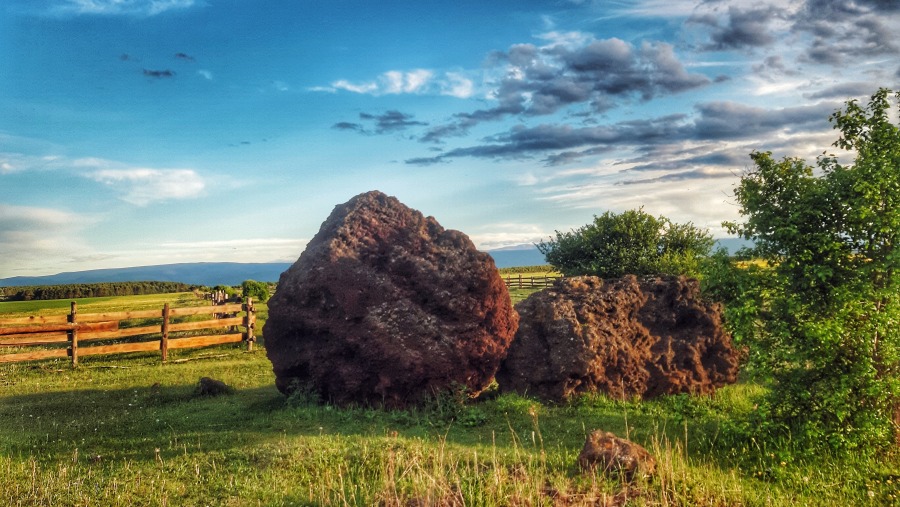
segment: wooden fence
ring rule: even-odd
[[[91,355],[149,351],[159,351],[163,362],[167,361],[169,349],[194,348],[220,344],[244,342],[250,351],[254,343],[255,314],[252,299],[248,298],[246,302],[212,306],[171,308],[167,303],[161,310],[146,310],[85,314],[78,314],[75,301],[71,303],[71,310],[68,315],[52,316],[36,316],[0,319],[0,347],[15,347],[19,348],[42,347],[38,350],[0,355],[0,363],[29,361],[53,358],[70,357],[73,366],[77,366],[79,357]],[[208,320],[193,320],[199,315],[211,315]],[[222,330],[226,332],[215,334],[202,334],[212,330]],[[103,342],[98,345],[87,346],[86,342]],[[153,321],[153,325],[146,325],[148,320]],[[243,331],[234,333],[241,326]]]
[[[563,276],[555,276],[551,275],[547,276],[523,276],[522,274],[514,275],[508,275],[503,277],[504,281],[509,289],[533,289],[550,287],[555,281],[561,279]]]

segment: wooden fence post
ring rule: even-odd
[[[170,307],[169,303],[165,303],[162,313],[161,336],[161,342],[160,346],[161,350],[161,358],[162,362],[167,362],[169,329],[170,311]]]
[[[73,326],[68,332],[68,337],[70,344],[70,353],[72,366],[75,367],[78,365],[78,341],[77,330],[75,326],[77,323],[77,303],[72,300],[70,313],[68,316],[67,321]]]
[[[253,343],[255,340],[254,332],[255,324],[255,310],[253,306],[252,297],[247,297],[247,299],[243,309],[246,313],[243,324],[245,328],[244,340],[247,344],[247,351],[253,351]]]

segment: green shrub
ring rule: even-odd
[[[699,276],[701,260],[709,254],[714,242],[708,231],[695,227],[692,223],[677,224],[664,217],[655,217],[639,209],[616,214],[608,211],[602,215],[594,217],[594,221],[576,230],[563,233],[556,230],[556,238],[547,242],[542,242],[537,246],[551,265],[567,276],[593,275],[605,278],[616,278],[628,274],[642,275],[653,274],[681,274],[692,276]]]
[[[776,162],[769,153],[752,153],[755,167],[743,176],[735,195],[747,222],[727,225],[731,231],[756,242],[755,255],[772,265],[766,283],[746,286],[752,294],[736,298],[747,321],[737,324],[752,339],[755,363],[775,381],[754,425],[761,438],[800,441],[810,449],[827,448],[837,452],[867,453],[890,449],[900,438],[900,292],[900,128],[890,122],[890,90],[880,89],[865,108],[852,101],[829,118],[842,133],[835,146],[857,152],[853,165],[842,165],[835,156],[820,156],[817,172],[800,159],[788,158]]]

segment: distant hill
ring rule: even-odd
[[[245,280],[254,280],[268,282],[277,282],[281,273],[290,267],[292,263],[224,263],[188,263],[68,272],[43,276],[22,276],[0,279],[0,286],[15,287],[26,286],[75,284],[137,281],[167,281],[206,286],[225,285],[239,285]],[[545,264],[543,257],[534,247],[527,250],[504,250],[488,252],[493,256],[498,267],[510,267]]]
[[[74,284],[136,281],[165,281],[207,286],[224,285],[238,286],[245,280],[254,280],[266,282],[277,282],[281,273],[290,267],[292,263],[223,263],[188,263],[69,272],[43,276],[23,276],[0,279],[0,286],[16,287],[21,286]],[[493,257],[498,268],[542,265],[547,264],[545,258],[533,245],[520,245],[486,252]],[[749,246],[749,242],[736,238],[718,239],[718,245],[727,248],[732,253],[742,246]]]
[[[247,279],[268,282],[277,282],[281,273],[290,267],[291,263],[183,263],[175,264],[68,272],[52,275],[28,277],[24,276],[0,279],[0,286],[62,285],[67,284],[136,281],[164,281],[181,282],[186,284],[211,286],[220,285],[238,285]]]
[[[544,256],[534,245],[528,244],[493,250],[487,252],[493,257],[498,268],[545,265],[548,264]],[[744,247],[752,247],[753,243],[747,240],[740,238],[718,238],[712,250],[714,251],[719,248],[723,248],[732,254]]]

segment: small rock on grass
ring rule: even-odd
[[[615,434],[601,430],[594,430],[588,437],[578,459],[578,463],[582,470],[591,472],[598,471],[610,476],[621,474],[622,478],[629,482],[640,476],[649,477],[655,474],[656,468],[656,460],[644,447],[625,439],[619,438]]]
[[[234,389],[221,381],[207,377],[202,377],[199,381],[195,392],[199,396],[216,396],[226,394],[230,394],[234,392]]]

